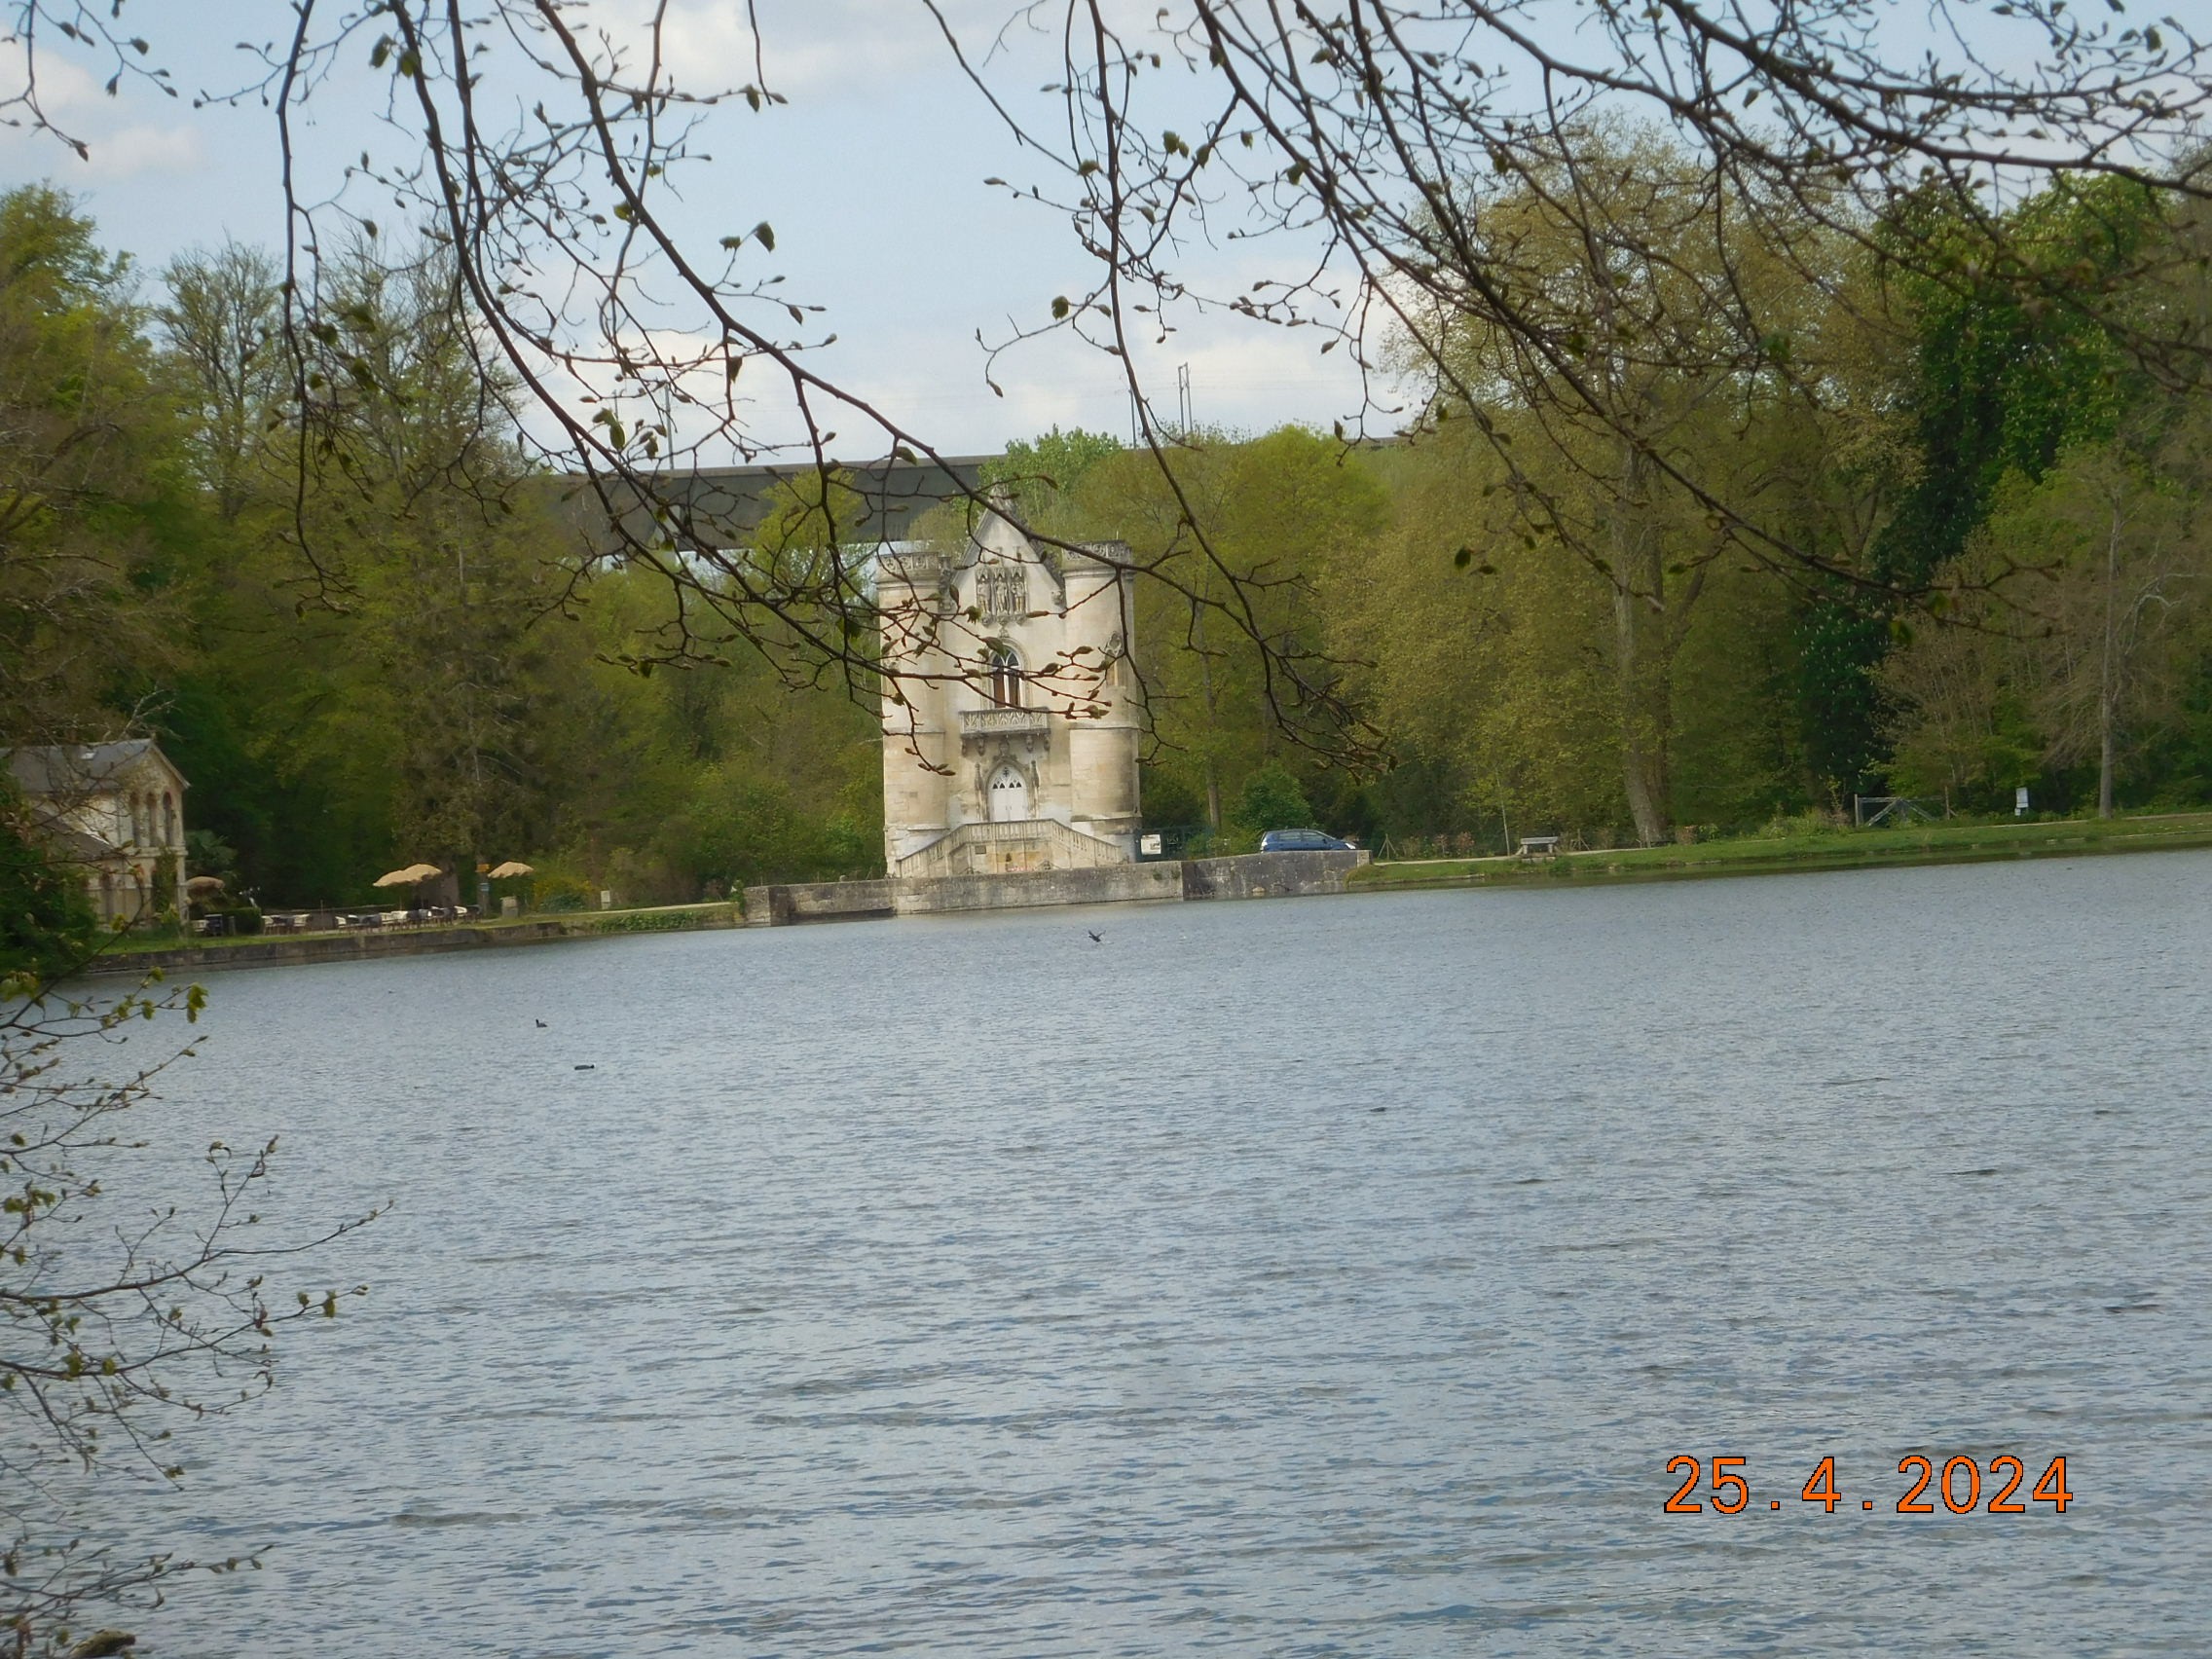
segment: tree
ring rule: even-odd
[[[1882,272],[1885,302],[1898,326],[1897,368],[1884,391],[1904,453],[1888,469],[1894,505],[1866,538],[1861,565],[1873,579],[1909,591],[1960,572],[1962,556],[2009,477],[2038,481],[2066,449],[2110,439],[2134,404],[2201,371],[2182,350],[2202,333],[2168,306],[2145,302],[2192,265],[2184,201],[2125,179],[2059,176],[2001,216],[2002,257],[1992,260],[1988,226],[1963,217],[1945,194],[1908,195],[1893,205],[1876,240],[1949,253],[1935,271],[1910,261]],[[1841,789],[1854,789],[1880,761],[1873,670],[1890,647],[1891,620],[1909,608],[1895,600],[1869,606],[1863,593],[1825,583],[1803,618],[1809,732],[1822,771]],[[2140,341],[2173,342],[2179,361],[2141,362]],[[1979,579],[2002,582],[2008,572],[2002,561],[1972,561]],[[2037,288],[2063,282],[2083,298],[2055,305]]]
[[[2194,460],[2198,423],[2190,420],[2155,454],[2127,437],[2071,448],[2037,483],[2015,473],[1998,489],[1993,510],[1957,564],[1970,599],[1958,627],[1919,633],[1884,666],[1882,680],[1892,696],[1897,777],[1906,787],[1960,795],[2006,791],[2046,768],[2092,765],[2098,816],[2111,817],[2128,751],[2184,697],[2187,674],[2201,652],[2194,623],[2212,562],[2202,517],[2206,500]],[[1978,592],[1973,571],[2001,567],[2010,579]]]
[[[1385,499],[1376,479],[1331,439],[1294,426],[1250,439],[1216,431],[1194,432],[1163,460],[1126,450],[1093,466],[1063,510],[1065,532],[1126,540],[1134,562],[1160,579],[1139,584],[1134,598],[1135,664],[1145,691],[1152,740],[1147,781],[1170,780],[1202,800],[1208,828],[1223,830],[1226,806],[1250,773],[1309,744],[1330,753],[1374,749],[1374,728],[1331,737],[1328,724],[1354,719],[1341,671],[1331,666],[1313,596],[1322,571],[1362,559],[1385,519]],[[1221,607],[1239,609],[1236,626],[1226,625]],[[1309,742],[1285,736],[1284,719]]]
[[[1008,491],[1022,522],[1032,530],[1051,534],[1061,528],[1057,522],[1080,497],[1086,480],[1096,466],[1123,455],[1125,445],[1110,435],[1073,428],[1064,432],[1057,425],[1033,440],[1014,440],[1007,445],[1004,456],[982,467],[982,481],[987,489],[995,485]]]
[[[2190,504],[2171,478],[2162,476],[2120,444],[2096,446],[2070,456],[2036,488],[2016,495],[1991,518],[1989,536],[2024,562],[2041,565],[2051,586],[2038,647],[2030,655],[2051,762],[2095,757],[2098,816],[2111,817],[2120,746],[2163,680],[2178,622],[2197,598],[2196,588],[2212,571],[2206,545],[2192,530]]]
[[[42,977],[56,977],[80,964],[92,952],[97,924],[80,873],[57,859],[40,822],[4,769],[0,769],[0,978],[28,974]]]
[[[1461,734],[1488,730],[1477,771],[1494,811],[1521,795],[1541,813],[1593,811],[1588,790],[1559,788],[1597,737],[1572,726],[1590,707],[1592,659],[1603,664],[1620,799],[1640,840],[1660,840],[1676,819],[1685,650],[1700,655],[1696,679],[1715,690],[1732,673],[1699,619],[1724,591],[1731,619],[1763,628],[1804,573],[1746,538],[1706,502],[1723,496],[1836,569],[1857,569],[1882,511],[1882,376],[1867,373],[1864,334],[1842,300],[1850,250],[1788,204],[1742,201],[1727,176],[1655,134],[1598,124],[1565,136],[1547,166],[1480,189],[1495,281],[1524,293],[1523,309],[1573,352],[1564,368],[1478,311],[1438,306],[1407,351],[1449,363],[1452,384],[1474,388],[1475,405],[1440,394],[1416,470],[1438,479],[1419,529],[1426,568],[1393,572],[1393,605],[1414,603],[1405,587],[1451,588],[1471,567],[1502,603],[1480,609],[1462,645],[1470,673],[1496,676],[1498,693]],[[1726,253],[1725,228],[1755,216],[1792,245]],[[1764,772],[1766,796],[1801,791],[1793,766],[1741,753],[1731,765]],[[1825,240],[1831,269],[1825,290],[1796,277]],[[1449,648],[1418,645],[1385,613],[1377,618],[1391,651]],[[1700,790],[1700,808],[1734,815],[1733,784]],[[1761,602],[1737,577],[1763,571],[1786,578]],[[1785,653],[1759,662],[1760,699],[1788,665]],[[1727,740],[1706,719],[1695,737],[1708,756]],[[1578,563],[1586,579],[1534,568],[1539,564]],[[1733,313],[1756,320],[1753,340],[1728,320]]]
[[[84,721],[138,666],[169,660],[168,614],[159,580],[160,524],[169,498],[166,467],[174,452],[175,429],[148,371],[151,360],[128,260],[99,249],[91,224],[63,194],[42,187],[23,187],[0,196],[0,742],[41,742],[82,733]]]
[[[1312,810],[1295,777],[1278,761],[1271,761],[1247,778],[1237,796],[1232,819],[1239,830],[1256,836],[1273,829],[1304,827],[1312,819]]]
[[[156,311],[168,350],[169,365],[190,424],[194,464],[222,523],[234,526],[252,504],[268,505],[282,459],[281,431],[291,412],[283,335],[285,317],[282,272],[266,250],[232,241],[212,251],[191,253],[173,262],[164,275],[168,301]]]

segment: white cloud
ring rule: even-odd
[[[147,175],[194,173],[205,164],[206,158],[200,130],[184,126],[167,127],[132,126],[86,140],[91,151],[90,171],[101,183]]]
[[[926,11],[914,4],[877,0],[761,0],[761,35],[756,43],[744,6],[725,0],[690,0],[671,7],[664,28],[664,52],[681,84],[696,91],[749,85],[765,76],[765,86],[787,96],[863,92],[867,86],[944,58],[945,49]]]
[[[1125,437],[1132,428],[1128,394],[1120,360],[1063,335],[1043,336],[1001,356],[991,370],[1005,396],[995,395],[984,380],[984,357],[972,339],[947,332],[917,330],[838,347],[838,361],[817,364],[940,447],[952,452],[989,452],[1052,426],[1079,426]],[[1195,419],[1203,425],[1257,432],[1294,422],[1327,430],[1336,420],[1354,424],[1363,401],[1357,372],[1341,349],[1323,357],[1317,331],[1273,329],[1239,317],[1208,318],[1137,356],[1138,370],[1158,422],[1177,421],[1177,368],[1190,364]],[[1394,422],[1379,415],[1371,429],[1387,430]],[[1390,387],[1378,387],[1378,400],[1388,403]]]
[[[664,22],[664,50],[682,84],[696,91],[756,82],[764,62],[766,85],[785,96],[861,94],[897,77],[921,71],[957,75],[953,53],[936,19],[918,0],[759,0],[759,59],[745,5],[738,0],[676,0]],[[1057,64],[1060,42],[1048,15],[1043,27],[1017,0],[940,0],[940,9],[968,61],[995,79],[1002,70],[1028,86],[1033,58],[1050,72]],[[1105,8],[1108,23],[1131,39],[1154,29],[1159,0],[1112,0]]]
[[[38,80],[39,104],[59,128],[86,144],[91,156],[84,160],[44,134],[23,134],[19,141],[59,183],[113,183],[140,176],[196,173],[207,160],[200,131],[188,124],[121,123],[144,101],[142,94],[127,100],[108,97],[102,84],[78,62],[50,55],[41,61]]]

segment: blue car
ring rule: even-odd
[[[1262,837],[1259,850],[1264,853],[1298,851],[1339,851],[1353,850],[1349,842],[1311,829],[1268,830]]]

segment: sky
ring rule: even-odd
[[[1090,267],[1062,216],[982,181],[1049,182],[1049,170],[1021,152],[958,65],[920,0],[758,0],[768,82],[790,101],[756,116],[740,103],[715,110],[702,144],[716,159],[680,174],[676,228],[686,244],[712,255],[719,236],[771,222],[784,293],[827,309],[803,332],[838,336],[814,367],[880,403],[943,454],[989,453],[1058,424],[1127,435],[1131,415],[1118,363],[1062,338],[1020,346],[991,370],[1005,395],[992,392],[980,345],[1048,318],[1052,298],[1088,288]],[[77,195],[108,245],[129,250],[150,274],[180,253],[234,238],[276,247],[284,235],[276,124],[259,99],[193,108],[197,92],[229,92],[254,78],[249,46],[280,33],[292,14],[282,0],[131,0],[124,15],[185,95],[174,100],[128,80],[113,98],[103,92],[104,66],[48,55],[41,80],[52,109],[92,150],[86,161],[47,136],[0,129],[0,187],[44,179]],[[1173,415],[1177,367],[1189,364],[1194,418],[1205,424],[1254,432],[1294,421],[1325,428],[1359,412],[1360,385],[1343,353],[1323,357],[1314,330],[1285,331],[1224,313],[1184,317],[1177,336],[1139,359],[1159,405]],[[754,77],[744,0],[671,0],[671,58],[688,86],[740,85]],[[387,153],[361,63],[346,61],[313,100],[302,167],[326,183],[364,149]],[[1050,118],[1059,103],[1037,91],[1056,66],[1051,42],[1018,32],[988,63],[991,84],[1024,114]],[[1228,292],[1281,265],[1280,255],[1231,245],[1188,249],[1187,267]],[[947,0],[945,11],[971,51],[987,48],[1013,0]],[[1130,22],[1141,27],[1154,6],[1129,0]],[[639,8],[616,0],[594,10],[616,18]]]

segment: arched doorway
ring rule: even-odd
[[[1028,784],[1022,773],[1012,764],[1001,764],[990,776],[986,791],[989,819],[993,822],[1015,822],[1028,820],[1031,816]]]

